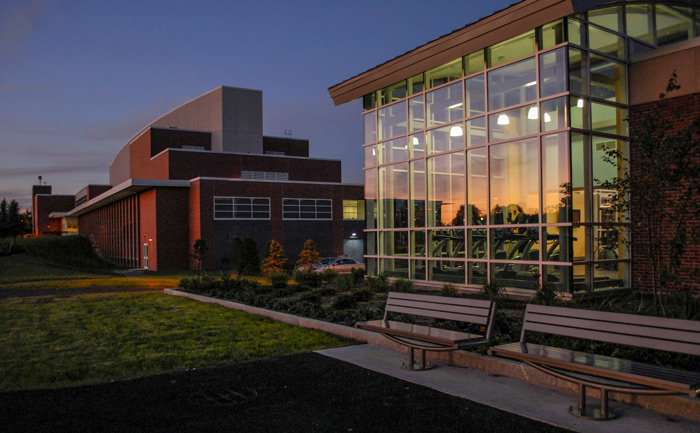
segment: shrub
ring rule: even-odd
[[[481,288],[479,294],[482,298],[499,304],[503,296],[503,288],[495,283],[485,283]]]
[[[346,292],[352,290],[354,286],[353,284],[353,280],[351,275],[340,275],[336,280],[334,285],[337,290],[341,292]]]
[[[320,274],[306,271],[295,271],[294,276],[294,280],[298,283],[310,287],[315,288],[320,287],[322,282],[322,278]]]
[[[278,289],[281,288],[287,287],[289,276],[288,274],[282,272],[278,272],[270,275],[269,278],[273,287]]]
[[[188,292],[200,294],[205,293],[209,293],[216,289],[220,286],[214,278],[209,276],[204,275],[190,278],[184,278],[180,280],[179,287]]]
[[[308,239],[305,243],[303,248],[299,255],[297,265],[305,269],[309,270],[312,265],[318,263],[320,260],[320,256],[318,252],[316,243],[312,240]]]
[[[380,275],[376,277],[367,277],[364,281],[364,287],[376,293],[384,293],[388,291],[389,287],[386,277],[384,275]]]
[[[398,278],[393,282],[391,286],[391,290],[395,292],[412,293],[416,292],[415,288],[412,282],[403,278]]]
[[[315,304],[319,304],[320,303],[322,299],[322,295],[317,291],[310,291],[312,292],[307,292],[302,294],[299,299],[302,302],[307,302]]]
[[[540,274],[536,273],[532,275],[535,280],[535,293],[534,297],[530,301],[531,303],[541,305],[550,306],[558,304],[558,293],[554,286],[546,282],[544,284],[540,284],[539,281]]]
[[[352,295],[356,301],[361,302],[367,302],[372,300],[374,296],[374,294],[371,290],[363,289],[352,293]]]
[[[366,274],[365,269],[361,268],[352,268],[351,273],[352,278],[352,282],[354,286],[358,286],[363,283],[365,275]]]
[[[38,257],[64,265],[73,267],[102,269],[113,268],[113,266],[97,256],[89,239],[83,236],[55,236],[51,237],[17,238],[17,245],[33,256]]]
[[[287,262],[287,259],[284,254],[284,251],[281,244],[275,240],[271,240],[266,249],[266,256],[261,265],[262,272],[266,274],[276,274],[282,272]]]
[[[354,308],[357,304],[357,300],[353,294],[340,294],[335,300],[332,305],[332,308],[336,310],[341,310]]]
[[[458,290],[454,287],[454,285],[450,283],[447,283],[442,286],[440,293],[442,296],[451,297],[457,297],[460,295]]]
[[[337,279],[339,275],[338,272],[332,269],[326,269],[320,274],[323,281],[330,283]]]

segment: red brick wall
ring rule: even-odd
[[[156,190],[149,190],[139,195],[139,203],[140,211],[139,216],[140,238],[140,243],[139,247],[141,252],[140,257],[142,267],[144,266],[143,259],[143,243],[149,243],[148,252],[148,265],[149,269],[158,269],[158,253],[157,249],[158,245],[157,237],[156,214]]]
[[[53,234],[50,232],[60,231],[60,226],[51,226],[48,215],[52,212],[65,212],[69,211],[74,207],[75,199],[73,195],[43,195],[39,194],[34,196],[33,203],[34,234],[40,236],[46,234]]]
[[[666,105],[660,115],[672,122],[672,131],[684,130],[694,119],[700,117],[700,93],[666,99]],[[646,255],[641,253],[638,248],[634,247],[635,243],[643,242],[644,231],[633,226],[632,235],[633,254],[632,273],[633,287],[644,290],[649,290],[651,286],[652,275],[650,258]],[[640,125],[649,113],[653,113],[657,102],[654,102],[631,107],[630,112],[630,125],[634,127]],[[700,269],[700,243],[689,243],[682,262],[684,267]],[[700,281],[695,277],[685,275],[683,280],[696,290],[700,292]],[[640,169],[634,165],[635,155],[635,147],[632,141],[630,148],[631,168],[633,172]],[[688,215],[689,220],[697,226],[700,222],[700,217],[696,215]],[[693,158],[696,164],[700,164],[700,155],[688,155],[689,158]],[[631,215],[634,226],[635,215]],[[700,196],[695,199],[700,200]]]

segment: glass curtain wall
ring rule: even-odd
[[[605,157],[611,149],[627,155],[627,58],[636,52],[699,36],[700,10],[652,4],[635,4],[597,9],[550,23],[365,96],[364,135],[368,273],[408,278],[417,282],[479,286],[491,281],[504,287],[531,289],[537,284],[548,284],[565,293],[629,286],[629,258],[624,244],[628,234],[628,221],[612,209],[613,191],[603,188],[604,182],[622,174],[622,161]]]

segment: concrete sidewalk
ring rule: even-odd
[[[413,383],[526,417],[538,420],[575,431],[586,432],[616,433],[623,432],[648,433],[697,433],[700,429],[700,424],[683,419],[672,419],[664,415],[611,401],[609,406],[621,416],[617,419],[608,421],[594,421],[577,418],[568,414],[568,407],[576,403],[577,395],[548,387],[541,386],[506,377],[491,375],[479,370],[443,365],[429,371],[409,371],[400,367],[407,358],[406,354],[367,344],[318,351],[318,353]],[[589,404],[597,404],[597,400],[589,398]]]

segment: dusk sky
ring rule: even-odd
[[[362,183],[361,106],[359,100],[335,108],[326,90],[331,86],[512,4],[516,0],[466,1],[270,1],[183,1],[5,0],[0,2],[0,199],[17,200],[23,208],[30,207],[31,186],[37,183],[39,174],[56,194],[74,194],[88,184],[108,184],[108,169],[120,148],[139,130],[168,111],[220,85],[263,90],[264,135],[281,136],[290,129],[293,137],[310,139],[311,156],[343,160],[343,182]]]

